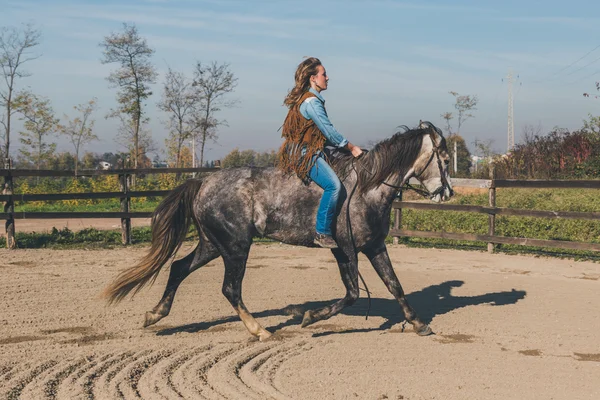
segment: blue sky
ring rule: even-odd
[[[507,83],[502,81],[511,67],[518,79],[514,86],[515,139],[519,142],[523,125],[541,125],[545,131],[557,126],[577,130],[589,113],[600,116],[600,100],[581,96],[585,92],[595,92],[594,82],[600,80],[600,1],[455,1],[451,2],[371,0],[291,1],[284,0],[220,1],[121,0],[83,1],[49,1],[3,0],[0,6],[0,26],[15,26],[32,21],[43,35],[38,51],[42,56],[23,67],[33,74],[17,83],[51,99],[57,115],[70,114],[73,106],[97,97],[100,108],[96,114],[96,132],[102,140],[87,148],[96,152],[121,150],[114,140],[117,122],[103,118],[115,104],[116,90],[109,88],[106,78],[115,65],[102,65],[100,43],[109,33],[121,31],[123,22],[133,23],[155,51],[153,61],[160,75],[147,107],[152,135],[159,147],[164,147],[166,116],[155,107],[160,96],[164,74],[169,66],[190,76],[196,61],[228,62],[239,81],[233,96],[240,104],[219,114],[230,124],[220,129],[218,144],[208,144],[206,159],[219,159],[234,148],[262,151],[278,148],[281,139],[278,130],[287,112],[281,102],[293,84],[294,70],[304,56],[319,56],[330,76],[329,89],[324,93],[330,118],[339,131],[355,144],[363,145],[391,136],[399,125],[415,126],[421,118],[443,127],[442,113],[453,110],[454,99],[448,91],[479,96],[476,116],[465,123],[461,133],[471,149],[474,139],[493,140],[496,151],[507,150]],[[71,150],[67,143],[58,138],[60,149]]]

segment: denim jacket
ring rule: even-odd
[[[311,88],[309,91],[317,97],[308,97],[300,106],[300,113],[306,118],[314,121],[327,140],[326,145],[327,145],[339,148],[346,146],[349,141],[341,135],[334,127],[330,121],[324,106],[325,101],[319,92]]]

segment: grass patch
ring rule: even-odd
[[[514,237],[521,237],[537,239],[575,241],[593,243],[600,243],[600,221],[591,220],[561,219],[505,216],[497,216],[495,234],[499,236]],[[488,234],[488,216],[484,214],[450,211],[403,209],[402,214],[402,229],[437,232],[442,231],[454,233]]]
[[[511,188],[500,188],[496,190],[496,206],[499,207],[519,209],[529,209],[553,211],[591,212],[600,211],[600,202],[598,202],[598,197],[599,193],[598,189],[533,189]],[[454,204],[477,205],[488,206],[488,191],[483,191],[479,193],[458,194],[449,202]]]

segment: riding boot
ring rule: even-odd
[[[314,240],[314,243],[321,247],[330,249],[337,248],[338,246],[334,239],[333,239],[331,235],[316,233]]]

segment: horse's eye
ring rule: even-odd
[[[450,160],[449,159],[445,159],[444,161],[445,165],[449,165],[450,164]]]

